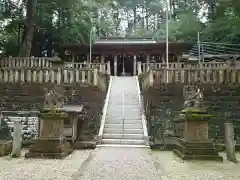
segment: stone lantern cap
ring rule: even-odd
[[[55,53],[53,57],[48,59],[52,64],[54,66],[55,66],[61,65],[65,62],[60,58],[58,53]]]

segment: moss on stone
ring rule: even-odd
[[[211,118],[212,116],[212,115],[205,113],[207,114],[203,114],[199,113],[201,114],[195,112],[193,113],[188,113],[190,112],[184,114],[180,114],[180,118],[183,119],[190,121],[193,120],[191,121],[196,121],[207,120]]]
[[[67,113],[63,112],[60,112],[56,110],[52,110],[46,111],[47,110],[43,111],[40,115],[40,118],[49,119],[57,120],[60,119],[58,120],[64,119],[68,117]]]
[[[190,107],[188,108],[186,108],[180,112],[183,113],[199,113],[197,114],[202,113],[204,114],[207,113],[207,110],[204,108]]]

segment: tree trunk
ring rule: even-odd
[[[137,9],[138,8],[134,7],[133,12],[134,17],[133,24],[134,28],[134,32],[136,32],[137,24]]]
[[[26,27],[24,31],[24,38],[20,49],[19,56],[22,57],[29,57],[31,54],[32,42],[34,31],[35,27],[34,29],[36,18],[36,0],[28,0],[27,3],[27,20]]]

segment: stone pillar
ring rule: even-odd
[[[238,162],[237,161],[235,153],[235,148],[234,133],[234,129],[233,122],[230,120],[229,120],[224,123],[225,125],[225,146],[226,148],[227,160],[234,162]]]
[[[137,69],[137,59],[136,55],[134,55],[133,64],[133,74],[134,76],[137,75],[137,71],[136,73]]]
[[[114,76],[117,76],[117,56],[114,56]]]
[[[22,126],[21,121],[15,121],[14,123],[14,127],[13,138],[12,151],[11,156],[14,157],[19,157],[21,156],[21,152],[22,136],[21,132],[22,130]]]

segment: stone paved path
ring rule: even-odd
[[[118,148],[110,147],[102,147],[97,149],[93,152],[92,156],[79,171],[75,176],[74,180],[161,180],[160,175],[155,168],[152,160],[149,154],[150,150],[147,148],[124,148],[116,147]]]

